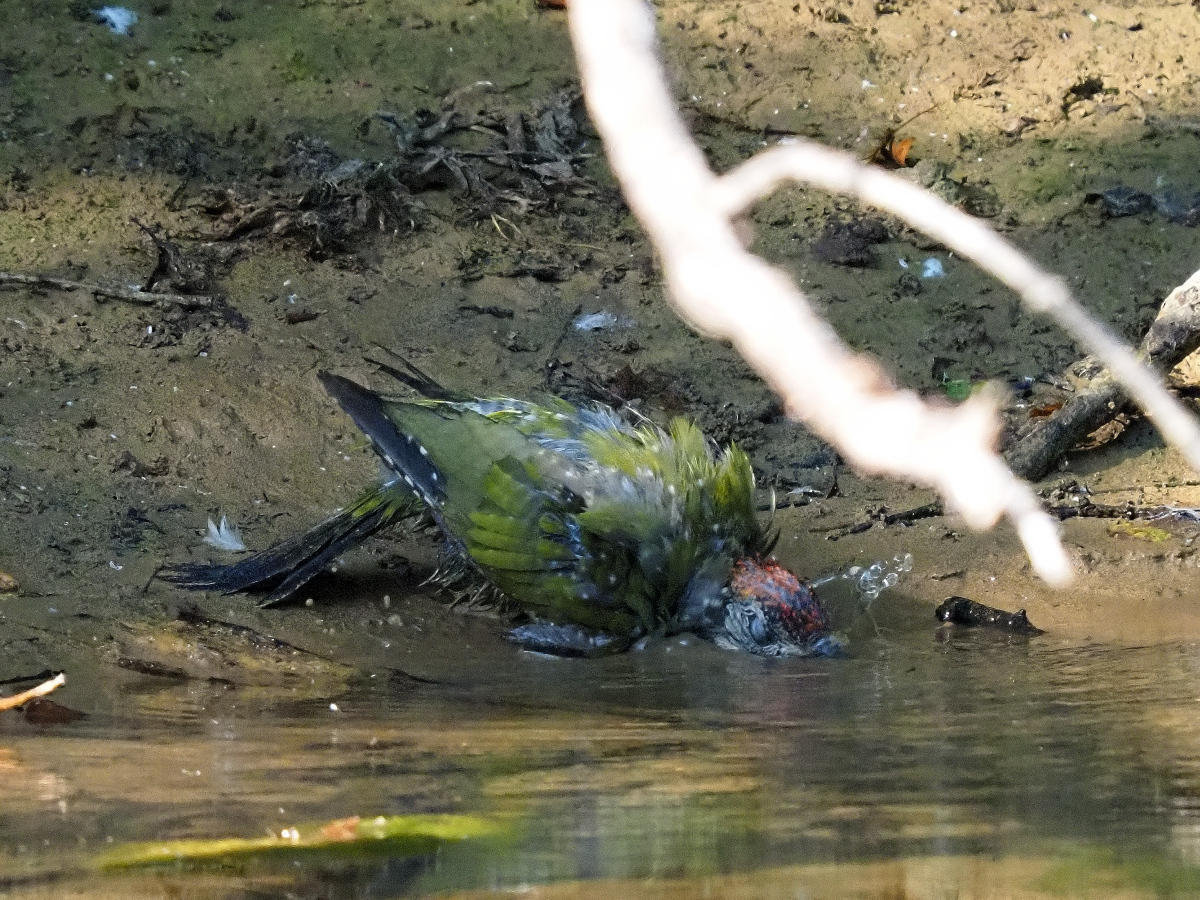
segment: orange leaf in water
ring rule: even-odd
[[[353,841],[359,839],[358,828],[361,821],[360,817],[355,816],[331,821],[322,826],[320,830],[320,838],[331,841]]]

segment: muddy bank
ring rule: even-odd
[[[654,258],[607,173],[576,95],[562,14],[525,4],[278,4],[262,17],[216,2],[154,4],[127,36],[113,34],[78,4],[17,3],[0,10],[0,29],[13,36],[0,64],[0,269],[207,301],[142,304],[49,287],[7,286],[0,295],[0,564],[22,587],[5,600],[14,665],[57,666],[124,617],[170,620],[184,603],[326,646],[330,639],[303,608],[267,615],[238,600],[187,598],[151,579],[160,562],[213,553],[199,541],[208,518],[229,515],[256,548],[330,513],[376,476],[377,466],[356,430],[322,394],[313,373],[326,368],[381,385],[367,358],[386,346],[462,390],[631,401],[654,418],[691,415],[718,441],[735,440],[751,453],[763,487],[812,499],[778,513],[783,561],[812,575],[909,550],[918,562],[905,593],[931,606],[952,593],[1029,613],[1039,625],[1095,639],[1136,642],[1191,631],[1192,521],[1178,518],[1160,534],[1091,521],[1066,523],[1082,577],[1070,592],[1055,595],[1035,584],[1009,535],[970,535],[948,518],[885,527],[881,517],[933,499],[901,485],[861,481],[843,471],[831,497],[837,454],[782,417],[774,399],[731,351],[690,334],[664,305]],[[786,134],[805,134],[866,154],[885,137],[911,140],[907,173],[992,222],[1071,282],[1090,307],[1130,338],[1139,337],[1166,291],[1189,273],[1198,231],[1150,213],[1109,219],[1085,196],[1115,184],[1195,190],[1194,84],[1182,61],[1198,27],[1191,8],[992,3],[972,6],[855,2],[815,7],[660,4],[661,31],[681,102],[712,161],[725,167]],[[831,255],[822,240],[865,214],[834,198],[792,190],[762,203],[751,216],[757,248],[794,275],[851,345],[881,355],[903,383],[935,395],[964,382],[1034,380],[1047,395],[1076,350],[1004,291],[899,223],[879,219],[868,247]],[[384,665],[375,628],[406,647],[419,640],[403,604],[429,626],[494,639],[495,622],[437,616],[438,602],[409,596],[434,558],[428,538],[397,535],[375,542],[317,587],[320,612],[364,633],[343,646]],[[1149,430],[1136,425],[1113,444],[1072,458],[1065,473],[1114,503],[1197,505],[1195,480]],[[76,635],[50,651],[36,633]],[[325,602],[334,592],[358,598],[343,610]],[[927,259],[939,261],[943,277],[921,277]]]

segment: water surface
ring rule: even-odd
[[[885,598],[856,628],[849,658],[764,662],[684,639],[602,661],[557,660],[519,652],[498,641],[462,657],[462,675],[419,684],[378,671],[332,693],[143,677],[131,680],[112,708],[62,726],[34,726],[14,716],[0,720],[0,872],[17,896],[176,892],[239,897],[285,889],[292,896],[385,897],[528,888],[573,895],[608,895],[893,896],[897,879],[916,895],[986,895],[1014,891],[1087,893],[1100,884],[1147,894],[1193,893],[1200,883],[1189,864],[1200,861],[1197,647],[1192,641],[1134,648],[938,629],[923,606]],[[95,853],[126,842],[192,837],[259,836],[302,822],[415,812],[478,813],[504,823],[506,837],[454,844],[426,857],[349,862],[314,858],[280,867],[103,875],[91,871]],[[432,633],[422,648],[450,673],[463,644]]]

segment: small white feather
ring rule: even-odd
[[[220,525],[215,524],[211,518],[208,521],[208,534],[203,538],[204,542],[219,549],[234,552],[243,551],[247,549],[244,544],[238,527],[230,524],[225,516],[221,516]]]
[[[119,6],[106,6],[92,11],[95,17],[117,35],[128,35],[131,28],[138,22],[138,15],[133,10]]]

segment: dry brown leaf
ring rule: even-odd
[[[1120,415],[1088,435],[1086,439],[1073,449],[1080,451],[1086,451],[1096,449],[1105,445],[1112,441],[1122,434],[1129,422],[1129,418],[1125,415]]]
[[[359,839],[359,826],[362,819],[358,816],[345,818],[331,821],[322,826],[320,830],[320,837],[329,841],[354,841]]]
[[[905,138],[898,140],[892,140],[888,147],[888,153],[893,161],[898,167],[902,168],[906,166],[906,159],[914,143],[914,138]]]
[[[1049,416],[1056,411],[1062,408],[1063,402],[1052,402],[1046,404],[1034,407],[1029,410],[1029,418],[1044,418]]]

